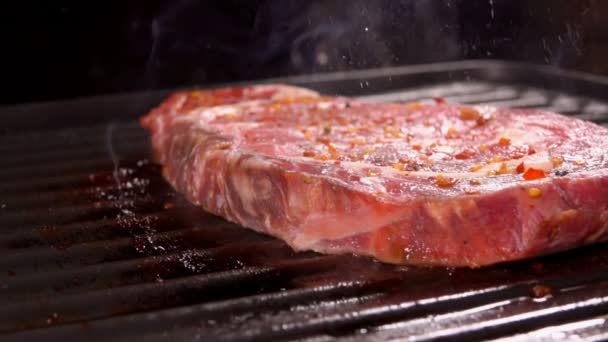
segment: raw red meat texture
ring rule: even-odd
[[[249,228],[281,238],[296,250],[312,250],[324,253],[351,253],[371,256],[388,263],[475,267],[536,256],[608,239],[608,130],[592,123],[542,111],[445,104],[395,103],[369,103],[346,98],[325,97],[309,90],[279,85],[265,85],[252,87],[176,93],[140,121],[151,133],[155,158],[162,164],[165,178],[192,202],[208,211]]]

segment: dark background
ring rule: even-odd
[[[533,1],[501,0],[358,0],[350,1],[248,0],[198,1],[186,0],[154,1],[113,1],[101,2],[75,1],[21,2],[3,10],[1,18],[2,47],[0,58],[4,88],[0,96],[0,103],[16,103],[132,91],[208,84],[319,72],[338,71],[475,58],[521,60],[608,75],[608,27],[602,19],[608,17],[608,1],[595,0]]]

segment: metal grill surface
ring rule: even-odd
[[[608,337],[608,254],[605,243],[536,259],[475,270],[389,266],[355,256],[326,256],[313,253],[295,253],[279,240],[257,234],[205,213],[186,202],[164,182],[157,167],[148,160],[147,134],[133,122],[103,122],[72,128],[7,134],[0,138],[0,154],[4,160],[0,174],[0,315],[0,335],[4,341],[51,340],[266,340],[299,339],[312,341],[373,339],[380,340],[440,340],[448,338],[474,340],[510,337],[521,340],[575,337],[600,340]],[[608,120],[608,102],[596,97],[587,97],[528,85],[488,80],[457,80],[446,83],[419,84],[407,89],[396,88],[370,95],[361,87],[365,99],[402,101],[444,96],[448,101],[464,103],[489,103],[504,106],[544,108],[606,124]]]

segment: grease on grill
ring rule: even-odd
[[[62,317],[59,313],[55,312],[53,313],[47,317],[46,322],[47,325],[53,325],[58,323],[61,321]]]
[[[542,285],[538,284],[540,285],[535,285],[531,290],[532,295],[536,298],[544,298],[552,295],[553,290],[550,287]]]

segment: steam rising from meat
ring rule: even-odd
[[[112,175],[117,187],[118,188],[122,187],[121,186],[118,174],[119,164],[119,160],[117,155],[114,150],[113,140],[113,136],[114,122],[110,122],[106,128],[105,142],[108,153],[113,164],[113,170]]]
[[[422,61],[426,58],[435,59],[445,56],[456,56],[458,52],[457,31],[448,27],[456,28],[456,7],[449,7],[450,3],[403,1],[382,1],[378,2],[352,1],[345,7],[343,2],[336,1],[314,2],[287,2],[268,2],[259,8],[256,17],[253,39],[249,49],[254,52],[256,63],[267,64],[280,59],[281,55],[289,55],[289,63],[282,67],[302,72],[332,71],[387,66],[410,61]]]
[[[196,83],[219,77],[250,79],[292,74],[380,67],[405,63],[421,63],[431,60],[443,60],[457,57],[460,51],[458,32],[458,8],[450,2],[385,1],[372,2],[356,0],[349,1],[347,6],[342,1],[265,1],[243,4],[238,10],[228,5],[224,8],[197,4],[191,1],[179,1],[165,7],[148,23],[147,73],[148,83],[152,85],[161,81],[162,74],[175,78],[180,74],[185,74]],[[194,65],[194,68],[181,69],[181,65],[168,65],[166,62],[178,58],[184,61],[184,65]],[[210,60],[208,64],[198,63],[195,59]],[[218,66],[210,69],[209,64]]]
[[[248,80],[289,75],[350,70],[473,58],[517,59],[570,67],[585,57],[586,21],[593,16],[595,3],[584,1],[569,2],[565,4],[548,1],[523,2],[502,0],[472,2],[460,0],[440,1],[381,0],[375,1],[354,0],[347,3],[340,1],[256,1],[210,5],[187,0],[165,3],[146,24],[147,40],[138,35],[132,36],[133,44],[147,44],[145,82],[148,87],[178,83],[186,85],[223,81]]]
[[[154,3],[144,10],[139,7],[130,7],[129,22],[121,37],[126,45],[115,53],[125,53],[132,61],[115,71],[139,88],[166,88],[313,73],[351,70],[475,58],[512,59],[574,67],[582,61],[597,58],[587,54],[589,32],[602,21],[596,13],[599,2],[586,1],[558,2],[543,0],[530,2],[501,0],[473,1],[454,0],[438,1],[390,0],[366,1],[252,1],[198,2],[190,0]],[[100,57],[94,60],[94,77],[107,79],[113,77]]]
[[[97,94],[180,87],[330,71],[342,71],[476,58],[491,58],[552,64],[599,73],[608,73],[608,65],[603,57],[608,50],[605,20],[608,2],[596,0],[556,1],[490,0],[475,1],[457,0],[427,1],[404,0],[300,1],[296,0],[206,1],[180,0],[156,0],[144,2],[106,3],[102,6],[92,7],[76,4],[31,8],[23,7],[8,24],[8,32],[20,32],[7,42],[5,53],[9,67],[5,76],[10,89],[4,92],[4,100],[12,103]],[[25,73],[40,76],[35,89],[31,87],[32,80]]]

